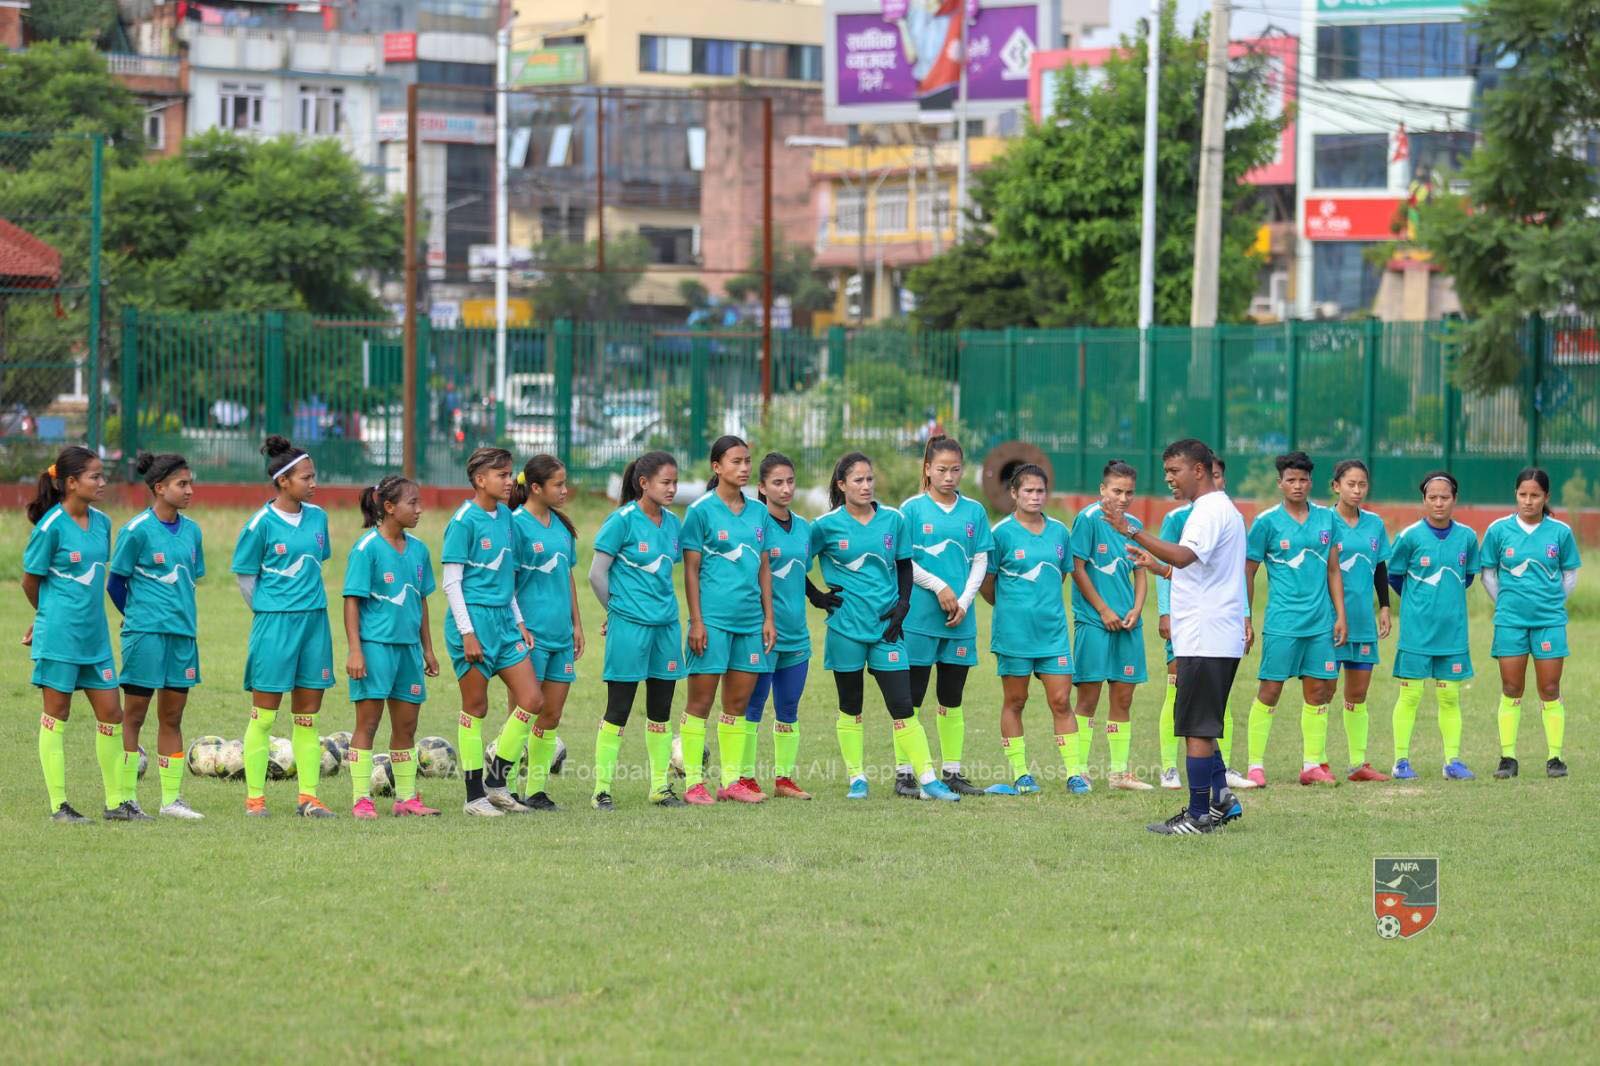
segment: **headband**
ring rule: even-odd
[[[1456,479],[1450,474],[1446,472],[1437,472],[1429,475],[1423,479],[1420,486],[1420,490],[1425,496],[1428,483],[1434,480],[1445,480],[1452,488],[1453,493],[1459,494],[1459,485]]]
[[[297,456],[275,472],[270,475],[270,480],[274,482],[290,470],[301,461],[309,458],[308,453],[300,452]]]

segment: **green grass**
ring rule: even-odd
[[[186,791],[204,823],[64,828],[48,823],[35,754],[37,700],[24,650],[15,643],[1,683],[9,712],[0,731],[0,957],[8,986],[0,1039],[11,1062],[440,1060],[561,1061],[746,1058],[753,1061],[1163,1059],[1359,1061],[1373,1056],[1585,1058],[1600,998],[1591,963],[1600,925],[1588,894],[1600,856],[1592,819],[1600,793],[1600,758],[1591,724],[1600,624],[1600,586],[1578,592],[1567,686],[1569,780],[1546,781],[1538,709],[1524,713],[1522,780],[1494,782],[1496,685],[1484,602],[1473,592],[1476,683],[1466,691],[1465,757],[1483,780],[1445,784],[1430,699],[1413,747],[1421,781],[1314,791],[1292,785],[1299,758],[1298,699],[1287,696],[1268,759],[1274,788],[1245,795],[1246,819],[1205,841],[1157,839],[1142,826],[1177,809],[1176,793],[1066,795],[1056,777],[1044,797],[931,805],[894,800],[879,779],[870,803],[847,804],[832,729],[832,685],[817,661],[802,711],[802,780],[817,800],[664,812],[644,804],[642,708],[625,737],[615,816],[587,809],[587,771],[600,709],[598,610],[584,593],[590,648],[566,713],[569,770],[551,788],[565,810],[552,816],[470,822],[459,813],[459,782],[423,782],[440,820],[306,823],[290,817],[293,783],[269,784],[274,819],[245,822],[240,784],[187,777]],[[225,570],[242,513],[201,511],[213,574],[201,587],[203,685],[192,699],[185,734],[241,735],[248,702],[239,690],[249,619]],[[1441,916],[1414,942],[1380,941],[1371,911],[1370,860],[1377,854],[1441,857]],[[968,765],[991,779],[1000,772],[996,683],[989,658],[968,686]],[[82,810],[99,807],[86,705],[78,701],[69,741],[69,796]],[[1136,697],[1135,763],[1155,764],[1159,682]],[[1380,670],[1371,701],[1373,761],[1387,762],[1393,682]],[[422,732],[454,737],[455,689],[441,680],[424,712]],[[0,518],[0,575],[15,579],[27,527],[15,512]],[[886,714],[869,694],[868,755],[884,771],[891,760]],[[1034,767],[1058,769],[1038,696],[1028,715]],[[325,576],[335,594],[356,520],[334,513],[335,562]],[[16,591],[0,602],[0,632],[19,638],[30,616]],[[352,724],[343,684],[325,702],[323,732]],[[346,811],[348,778],[325,780],[323,797]],[[1233,697],[1241,721],[1253,691],[1248,662]],[[436,547],[447,513],[434,511],[418,532]],[[602,512],[586,504],[576,514],[587,540]],[[1152,664],[1160,661],[1152,608],[1146,629]],[[1329,729],[1335,765],[1346,751],[1338,723]],[[145,807],[156,805],[155,773],[140,784]]]

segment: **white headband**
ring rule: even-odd
[[[270,480],[274,482],[290,470],[301,461],[309,458],[308,453],[302,452],[270,476]]]

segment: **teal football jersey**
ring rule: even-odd
[[[1453,522],[1442,538],[1425,520],[1412,524],[1396,538],[1389,562],[1391,574],[1404,574],[1400,617],[1399,650],[1420,655],[1443,656],[1463,654],[1469,651],[1466,587],[1466,578],[1479,570],[1479,549],[1476,535],[1469,527]]]
[[[359,598],[360,634],[364,642],[399,645],[419,644],[424,598],[434,593],[435,585],[429,548],[419,539],[406,532],[404,553],[398,551],[374,528],[358,539],[349,554],[343,590],[344,597]]]
[[[253,514],[239,534],[232,561],[232,572],[239,575],[255,575],[257,580],[253,601],[254,613],[280,613],[322,610],[327,606],[322,570],[331,553],[326,514],[321,508],[308,503],[303,504],[299,524],[290,524],[269,502]]]
[[[947,511],[926,492],[906,501],[900,509],[907,523],[915,564],[945,583],[958,598],[966,586],[973,556],[993,551],[993,539],[986,510],[977,501],[959,495],[952,509]],[[919,586],[913,588],[904,630],[942,639],[973,640],[977,633],[976,611],[969,610],[959,626],[946,627],[946,613],[939,607],[937,594]]]
[[[1372,512],[1362,510],[1353,526],[1333,509],[1335,538],[1340,550],[1339,565],[1342,573],[1344,601],[1349,643],[1376,643],[1378,636],[1374,576],[1377,565],[1388,562],[1390,543],[1382,518]]]
[[[996,655],[1031,659],[1070,654],[1071,642],[1062,585],[1071,556],[1070,533],[1063,523],[1047,516],[1043,530],[1036,534],[1026,528],[1013,515],[1001,520],[992,529],[995,548],[989,562],[989,572],[995,575],[995,601],[991,624],[991,651]]]
[[[700,553],[699,579],[701,620],[708,626],[737,633],[760,632],[763,619],[759,582],[759,574],[767,514],[765,506],[747,498],[736,514],[715,491],[709,491],[689,505],[683,524],[681,549]]]
[[[128,581],[122,632],[174,635],[193,638],[197,635],[196,582],[206,574],[201,526],[179,513],[176,533],[163,524],[149,508],[130,520],[119,532],[109,570]]]
[[[473,500],[467,500],[454,512],[444,531],[441,562],[463,565],[462,598],[467,605],[509,608],[514,597],[518,561],[521,553],[520,537],[509,508],[497,503],[493,513],[486,511]]]
[[[1569,526],[1548,515],[1530,532],[1524,530],[1513,513],[1492,523],[1485,532],[1480,553],[1483,569],[1497,569],[1500,584],[1493,618],[1496,625],[1523,628],[1550,628],[1567,625],[1568,616],[1562,572],[1579,569],[1581,565],[1577,544]]]
[[[777,639],[775,651],[797,651],[810,647],[805,587],[810,565],[810,522],[791,511],[787,528],[768,513],[765,519],[763,542],[772,578],[774,616]]]
[[[647,625],[663,625],[679,620],[679,610],[673,580],[673,566],[681,560],[681,522],[671,510],[663,510],[658,525],[633,501],[608,515],[596,536],[594,551],[613,557],[614,562],[609,571],[610,611],[628,620]]]
[[[516,597],[525,622],[538,648],[548,651],[573,647],[572,594],[572,570],[577,552],[574,539],[561,519],[552,513],[542,522],[523,507],[513,512],[524,550],[516,578]]]
[[[1328,583],[1328,559],[1334,535],[1334,515],[1331,509],[1312,502],[1304,522],[1297,522],[1281,504],[1259,514],[1248,532],[1246,559],[1263,564],[1269,584],[1264,634],[1296,637],[1330,633],[1336,618]]]
[[[881,617],[893,608],[899,597],[897,563],[912,558],[909,534],[901,511],[878,503],[869,522],[860,522],[842,506],[820,516],[810,528],[810,552],[820,559],[823,578],[831,586],[841,586],[843,605],[828,617],[828,629],[857,642],[871,644],[880,642],[889,624]]]
[[[1134,567],[1126,552],[1129,540],[1114,529],[1106,519],[1100,503],[1096,502],[1080,512],[1070,529],[1073,560],[1083,559],[1091,583],[1110,609],[1120,617],[1126,616],[1134,607]],[[1072,591],[1073,616],[1078,624],[1104,629],[1102,620],[1073,582]],[[1143,528],[1138,519],[1128,514],[1127,519],[1135,533]]]
[[[23,571],[40,578],[38,609],[34,621],[30,658],[77,664],[98,664],[112,657],[105,603],[106,568],[110,557],[112,527],[109,517],[91,506],[88,511],[88,529],[81,527],[59,504],[47,511],[32,529],[23,556]]]

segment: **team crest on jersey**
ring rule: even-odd
[[[489,550],[492,546],[492,540],[488,537],[484,537],[480,539],[480,548],[483,550]]]
[[[1325,546],[1329,545],[1331,537],[1331,531],[1327,530],[1322,530],[1319,534],[1319,541],[1321,545]]]
[[[1099,543],[1095,546],[1097,554],[1105,555],[1108,551],[1108,546],[1104,543]]]
[[[958,658],[963,658],[967,657],[969,651],[968,647],[964,645],[961,645],[956,648],[956,654]]]
[[[1374,537],[1375,538],[1369,538],[1370,549],[1374,551],[1378,551],[1378,539]]]
[[[1541,642],[1541,650],[1547,652],[1551,651],[1552,647],[1552,643],[1547,640]]]
[[[1068,657],[1064,656],[1057,656],[1057,663],[1058,667],[1067,667],[1069,663]]]
[[[1467,561],[1467,553],[1463,552],[1458,553],[1458,565],[1465,566]]]
[[[883,545],[886,550],[892,550],[894,547],[894,537],[890,534],[885,534],[883,537]]]
[[[755,540],[759,544],[764,542],[764,527],[757,526],[754,531]]]
[[[1429,927],[1436,917],[1439,903],[1439,863],[1437,858],[1373,858],[1373,904],[1377,934],[1384,939],[1411,938]]]
[[[1124,675],[1130,677],[1135,676],[1135,668],[1132,664],[1124,665],[1123,671]],[[1109,725],[1115,723],[1107,723]]]
[[[533,549],[536,554],[543,553],[544,549],[544,543],[536,541],[533,546]]]
[[[321,532],[316,532],[314,536],[319,549],[323,548],[325,544],[325,535]]]
[[[422,687],[420,684],[414,683],[410,686],[410,693],[413,695],[421,695]]]
[[[101,670],[103,680],[108,681],[112,680],[114,675],[112,668],[105,668]]]
[[[749,665],[758,665],[760,661],[760,657],[758,653],[749,653]]]
[[[849,551],[849,539],[841,539],[837,541],[837,546],[839,551]]]
[[[1515,549],[1512,547],[1507,547],[1504,552],[1504,556],[1507,558],[1511,558],[1515,556]]]
[[[898,663],[900,660],[900,653],[897,651],[891,651],[888,655],[888,661],[891,663]]]
[[[781,557],[781,548],[774,546],[769,551],[769,558],[776,559]]]
[[[518,640],[514,645],[514,652],[519,654],[523,653],[527,650],[524,641]]]
[[[1371,655],[1371,646],[1367,644],[1361,644],[1359,650],[1359,654],[1364,655]]]
[[[927,535],[931,535],[935,529],[931,523],[924,523],[921,528],[923,534]]]
[[[1459,662],[1455,662],[1451,664],[1451,672],[1454,674],[1461,674],[1463,671],[1463,664]]]
[[[1335,665],[1334,661],[1325,661],[1324,671],[1335,671]]]
[[[155,552],[153,555],[153,563],[156,565],[164,565],[166,560],[164,552]]]
[[[278,543],[273,546],[274,553],[281,556],[287,554],[287,546],[283,543]]]
[[[678,663],[676,660],[669,660],[667,664],[667,671],[670,673],[674,673],[677,671]]]
[[[1554,543],[1546,546],[1545,552],[1548,559],[1556,559],[1558,556],[1558,548]]]
[[[644,541],[638,543],[637,550],[639,554],[646,554],[649,550],[649,546],[648,542],[642,542]]]
[[[574,673],[574,665],[570,660],[564,664],[564,673],[570,675]]]
[[[1424,568],[1431,566],[1431,560],[1430,556],[1424,555],[1419,559],[1420,565]]]
[[[1287,551],[1290,547],[1290,541],[1287,539],[1280,539],[1279,544],[1280,550]]]
[[[1016,548],[1014,551],[1014,559],[1020,561],[1026,559],[1026,553],[1024,549],[1020,548]],[[1058,547],[1058,555],[1060,550]]]
[[[385,572],[383,575],[383,580],[385,584],[394,584],[394,574],[391,572]]]
[[[331,672],[329,668],[323,668],[321,671],[321,678],[324,680],[329,680],[330,678]]]
[[[423,566],[419,563],[415,568],[415,579],[420,584],[423,579]]]
[[[196,669],[192,667],[185,668],[185,678],[188,680],[195,680],[196,676]]]
[[[81,552],[77,551],[71,551],[69,554],[69,563],[77,563],[81,562]]]
[[[1058,560],[1058,561],[1064,559],[1065,551],[1065,546],[1057,544],[1055,550]],[[1022,557],[1020,550],[1019,551],[1018,558]]]
[[[969,522],[965,524],[965,534],[968,539],[973,539],[975,536],[975,528],[974,524]]]
[[[726,542],[729,537],[728,531],[724,529],[725,530],[718,530],[717,535],[718,542]]]

